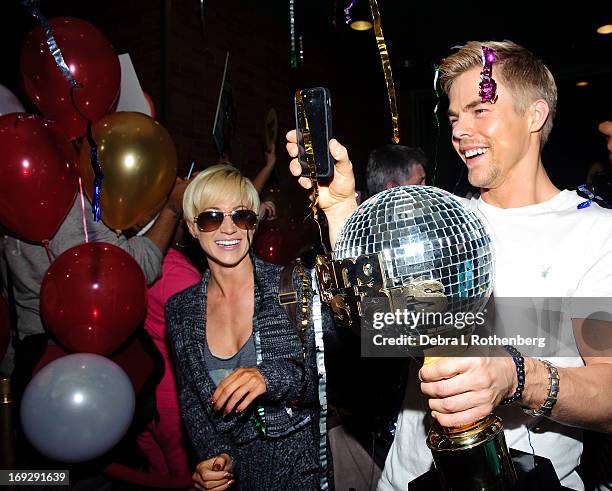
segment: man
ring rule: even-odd
[[[369,197],[384,190],[403,185],[425,185],[427,163],[427,159],[422,150],[401,145],[388,144],[375,149],[370,153],[366,170],[366,177]]]
[[[405,384],[406,370],[406,359],[399,358],[379,359],[360,358],[359,341],[352,333],[339,331],[325,343],[331,364],[333,359],[343,361],[336,365],[330,365],[330,376],[328,386],[328,399],[338,412],[342,425],[330,429],[330,442],[336,449],[334,468],[337,488],[374,489],[394,436],[388,431],[396,420]],[[370,197],[382,191],[403,185],[425,185],[427,158],[421,149],[395,144],[387,144],[372,150],[369,156],[366,171],[368,193]],[[380,378],[379,373],[386,373],[385,377]],[[336,447],[337,441],[342,447]]]
[[[40,288],[45,274],[51,263],[43,245],[21,241],[9,235],[0,236],[0,269],[5,287],[11,284],[17,317],[17,328],[19,340],[21,360],[14,359],[14,351],[10,347],[0,365],[0,372],[11,374],[15,365],[16,371],[13,375],[13,383],[15,388],[23,387],[29,380],[32,363],[37,362],[35,351],[40,356],[46,344],[45,330],[40,317],[39,302]],[[170,244],[182,215],[182,195],[188,182],[178,177],[176,183],[154,224],[144,235],[128,238],[111,230],[103,223],[93,221],[88,201],[85,206],[85,216],[90,242],[107,242],[122,248],[132,256],[142,268],[148,285],[152,283],[160,276],[162,259]],[[52,258],[56,258],[62,253],[70,248],[85,243],[80,196],[77,195],[68,214],[49,243],[49,248]]]
[[[443,61],[441,68],[441,84],[449,99],[449,117],[452,128],[452,144],[467,168],[470,183],[481,188],[481,198],[465,202],[489,224],[496,255],[495,296],[612,297],[612,213],[595,205],[578,207],[585,202],[573,192],[558,190],[546,175],[541,159],[541,150],[551,130],[557,95],[554,80],[548,69],[527,50],[511,42],[471,42]],[[591,314],[588,319],[574,318],[558,328],[571,331],[581,357],[550,359],[558,368],[560,389],[556,398],[548,388],[552,370],[539,359],[526,357],[523,396],[500,412],[505,423],[507,446],[530,452],[528,428],[535,453],[550,459],[563,485],[576,489],[585,489],[576,471],[582,450],[580,427],[602,432],[612,432],[612,393],[608,387],[612,376],[611,324]],[[415,372],[409,382],[394,441],[378,489],[406,489],[408,483],[429,469],[433,462],[425,443],[428,411],[443,426],[461,426],[479,419],[497,409],[501,401],[514,395],[520,382],[511,357],[470,358],[446,358],[419,370],[420,387]],[[321,189],[319,202],[330,223],[330,239],[334,241],[344,221],[354,209],[352,168],[345,149],[332,140],[330,150],[337,161],[335,177],[327,189]],[[493,49],[498,59],[493,64],[493,76],[497,83],[497,95],[484,102],[478,84],[483,81],[483,46]],[[523,413],[520,407],[547,413],[542,403],[550,396],[555,403],[549,415],[533,417]],[[294,157],[297,153],[294,135],[289,133],[288,152]],[[290,167],[292,173],[298,176],[299,166],[292,160]],[[309,181],[302,177],[299,182],[306,188],[311,187]]]

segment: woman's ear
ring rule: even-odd
[[[532,133],[539,132],[543,127],[546,122],[549,115],[550,110],[547,102],[543,99],[539,99],[532,103],[529,109],[530,121],[529,128]]]
[[[186,221],[186,224],[188,229],[191,236],[197,240],[198,238],[198,236],[195,223],[188,221]]]

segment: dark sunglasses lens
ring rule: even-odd
[[[197,218],[197,224],[200,231],[204,232],[208,232],[216,230],[220,227],[224,217],[222,212],[218,211],[206,211],[199,214]]]
[[[244,230],[250,230],[254,229],[257,222],[257,216],[254,211],[250,210],[237,210],[232,213],[232,219],[236,225],[240,228]]]

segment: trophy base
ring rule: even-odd
[[[518,480],[516,483],[506,488],[499,488],[505,491],[539,491],[543,490],[554,491],[560,490],[561,491],[570,489],[561,485],[552,464],[549,459],[535,455],[535,465],[533,455],[514,449],[509,449],[510,455],[517,472]],[[468,491],[459,482],[456,488],[454,486],[449,490],[443,489],[436,469],[432,469],[410,482],[408,486],[408,491],[456,491],[455,490]],[[472,491],[489,491],[484,489],[473,489]]]

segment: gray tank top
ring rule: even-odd
[[[257,364],[256,351],[253,336],[252,334],[236,354],[228,358],[218,357],[211,353],[207,342],[205,342],[204,357],[210,375],[216,386],[224,379],[232,373],[236,368],[246,368],[255,367]]]

